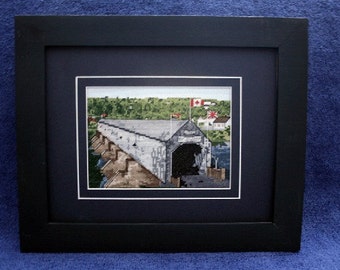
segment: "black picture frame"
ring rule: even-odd
[[[16,28],[16,84],[18,172],[20,235],[21,251],[26,252],[181,252],[196,251],[299,251],[300,245],[303,199],[306,119],[307,75],[307,33],[308,23],[306,19],[288,18],[257,18],[174,16],[19,16],[15,18]],[[51,161],[48,156],[51,151],[48,127],[52,119],[48,116],[51,100],[48,96],[48,70],[47,51],[51,48],[124,48],[153,47],[192,48],[232,48],[271,49],[275,51],[276,58],[275,65],[276,94],[274,103],[275,111],[275,138],[271,215],[270,220],[251,220],[218,222],[214,221],[163,222],[123,221],[118,222],[91,220],[63,220],[54,219],[51,210],[52,203],[63,204],[63,202],[54,202],[50,187]],[[66,126],[67,131],[74,133],[74,127]],[[68,167],[58,169],[68,172]],[[66,210],[70,205],[62,205]]]

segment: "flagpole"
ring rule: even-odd
[[[172,115],[170,115],[170,139],[172,136]]]
[[[189,104],[189,121],[191,121],[191,115],[192,111],[191,113],[192,108],[191,101],[192,103],[192,99],[190,97]]]

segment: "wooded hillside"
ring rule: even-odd
[[[189,118],[189,110],[190,98],[168,98],[164,99],[156,98],[109,98],[88,98],[88,115],[92,117],[100,117],[101,114],[106,114],[108,118],[117,119],[138,119],[161,120],[169,119],[172,114],[180,114],[180,118],[184,120]],[[216,111],[219,116],[230,114],[230,101],[221,101],[213,99],[208,100],[217,105],[206,107],[193,107],[191,111],[192,118],[196,120],[200,117],[206,117],[209,110]]]

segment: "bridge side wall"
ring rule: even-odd
[[[148,137],[139,135],[133,132],[126,131],[126,130],[101,123],[98,126],[98,131],[109,140],[115,144],[139,163],[156,176],[163,182],[166,182],[166,147],[165,143]]]

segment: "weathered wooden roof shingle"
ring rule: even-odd
[[[189,121],[187,120],[121,120],[107,119],[103,119],[98,122],[104,124],[118,128],[154,139],[162,141],[168,141],[172,136],[174,134]]]

